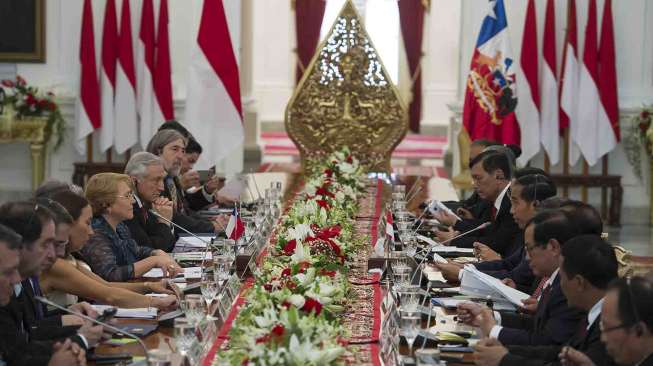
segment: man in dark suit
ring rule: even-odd
[[[66,343],[70,349],[70,341],[77,343],[76,350],[87,349],[95,345],[102,335],[102,327],[91,325],[72,315],[62,315],[47,316],[41,304],[35,300],[35,296],[41,295],[38,277],[40,273],[54,262],[55,223],[51,211],[32,201],[10,202],[0,206],[0,223],[12,229],[22,237],[22,247],[19,251],[19,262],[18,269],[22,282],[15,285],[9,303],[0,308],[0,354],[3,360],[13,365],[45,365],[59,346],[54,347],[58,341],[71,340]],[[71,310],[82,312],[92,316],[98,316],[87,303],[72,305]]]
[[[559,275],[563,292],[568,300],[569,305],[582,310],[587,313],[566,346],[559,345],[537,346],[511,346],[505,347],[497,342],[486,341],[480,344],[475,353],[475,358],[480,366],[535,366],[560,364],[560,355],[564,355],[569,352],[568,347],[584,352],[595,365],[615,365],[614,361],[607,353],[605,346],[601,341],[600,319],[605,296],[609,283],[617,277],[618,264],[612,247],[596,235],[580,235],[566,242],[562,251],[562,262]]]
[[[513,313],[498,313],[474,303],[464,303],[459,306],[459,314],[461,319],[467,323],[481,328],[482,333],[486,336],[497,339],[504,345],[537,345],[564,344],[573,334],[583,314],[579,311],[569,306],[560,286],[559,266],[562,248],[565,242],[577,235],[577,231],[566,213],[559,211],[546,211],[537,214],[525,227],[525,246],[529,262],[535,276],[548,278],[544,284],[534,315]]]
[[[133,207],[134,213],[133,218],[126,222],[133,237],[139,245],[147,246],[169,252],[174,248],[177,237],[172,226],[169,222],[154,215],[150,210],[152,209],[169,221],[173,221],[173,206],[170,200],[160,195],[164,188],[163,180],[166,175],[163,162],[159,156],[146,152],[138,152],[131,157],[125,168],[125,173],[131,177],[134,185],[134,193],[135,201]]]
[[[514,242],[520,231],[510,212],[511,206],[509,195],[510,181],[512,177],[513,168],[509,157],[504,152],[486,151],[477,156],[470,164],[474,188],[480,198],[491,204],[489,220],[492,225],[475,233],[455,239],[451,242],[452,246],[471,248],[476,241],[485,244],[505,258],[517,249]],[[460,231],[451,228],[447,231],[436,231],[437,238],[441,241],[447,240],[459,235]]]

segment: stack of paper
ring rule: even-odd
[[[176,244],[175,245],[175,249],[190,248],[206,248],[206,242],[210,243],[215,236],[199,235],[199,238],[191,236],[180,236]]]
[[[174,253],[173,258],[177,261],[202,261],[203,259],[208,260],[212,260],[212,253],[209,251],[192,251],[194,252]]]
[[[200,279],[202,272],[202,267],[188,267],[184,269],[183,274],[180,274],[176,277],[181,277],[187,279]],[[163,278],[164,276],[163,271],[159,268],[152,268],[151,270],[145,273],[142,277],[147,278]]]
[[[441,201],[437,200],[433,200],[429,205],[429,209],[432,214],[434,214],[438,212],[443,212],[453,216],[458,220],[461,221],[463,220],[458,216],[448,207],[444,205]]]
[[[472,301],[474,299],[470,297],[466,298],[462,297],[449,297],[445,298],[432,298],[432,304],[440,306],[447,308],[456,308],[459,304]],[[510,303],[506,301],[498,301],[493,304],[493,309],[499,311],[515,311],[516,307]]]
[[[156,308],[133,308],[129,309],[125,308],[117,308],[117,312],[115,316],[121,318],[151,319],[156,318],[158,311]],[[109,308],[113,308],[113,306],[105,305],[92,305],[97,312],[101,314],[105,310]]]
[[[441,253],[462,253],[471,254],[475,253],[473,248],[464,248],[448,246],[440,245],[442,246],[437,246],[433,247],[432,251],[434,252]]]
[[[466,265],[463,269],[461,283],[461,293],[468,295],[477,296],[484,298],[489,296],[496,300],[504,299],[517,306],[522,306],[522,301],[530,297],[529,295],[504,284],[498,279],[479,271],[473,265]]]

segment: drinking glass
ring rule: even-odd
[[[185,357],[190,349],[195,339],[195,327],[192,321],[185,317],[179,317],[174,319],[174,337],[175,343],[177,350],[181,355]]]
[[[409,347],[409,355],[412,355],[413,347],[414,342],[416,338],[421,327],[421,315],[409,312],[401,312],[401,330],[407,343]]]
[[[221,282],[219,281],[227,280],[229,277],[231,265],[233,261],[231,256],[226,254],[217,254],[219,255],[214,254],[213,257],[214,277],[216,282]]]
[[[156,348],[158,349],[151,349],[147,351],[148,366],[171,366],[171,352],[167,350]]]
[[[406,266],[393,266],[393,272],[395,276],[395,283],[398,287],[402,287],[406,286],[410,284],[410,278],[412,270],[409,266],[405,265]]]
[[[184,299],[180,301],[180,306],[186,318],[192,325],[196,325],[205,317],[206,313],[206,304],[204,300],[201,295],[197,294],[186,294]]]
[[[202,274],[201,282],[200,286],[201,292],[207,304],[207,308],[211,308],[209,307],[217,295],[219,291],[219,287],[215,280],[214,274],[206,272]]]
[[[409,313],[418,313],[418,306],[420,302],[421,296],[420,291],[420,287],[411,285],[405,285],[398,290],[400,298],[400,310]]]

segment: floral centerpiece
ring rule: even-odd
[[[364,173],[358,162],[346,149],[333,155],[306,181],[304,190],[281,218],[276,230],[276,241],[272,244],[270,255],[264,259],[254,284],[245,295],[246,304],[237,317],[230,333],[229,349],[220,353],[217,359],[236,365],[260,364],[271,365],[330,365],[338,362],[338,357],[344,353],[347,335],[338,316],[344,309],[349,289],[349,284],[346,277],[349,256],[360,246],[367,242],[354,231],[354,219],[358,210],[357,201],[364,188]]]
[[[653,157],[653,105],[645,106],[636,114],[631,119],[631,123],[623,139],[624,148],[627,158],[633,169],[637,177],[641,179],[642,177],[641,162],[642,164],[641,153],[642,146],[644,147],[649,157]]]
[[[65,121],[58,106],[54,101],[54,94],[50,92],[45,93],[33,86],[28,85],[25,79],[17,75],[15,80],[11,80],[5,79],[0,82],[0,111],[5,114],[14,114],[13,121],[18,123],[31,117],[42,117],[47,119],[47,122],[45,134],[49,140],[52,135],[56,138],[54,146],[56,150],[62,144],[64,135]]]

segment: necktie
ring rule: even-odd
[[[491,217],[492,221],[495,221],[496,219],[497,212],[497,208],[494,206],[492,206],[491,209]]]
[[[538,302],[538,308],[541,304],[541,306],[545,306],[548,300],[552,286],[551,285],[547,285],[549,286],[544,287],[540,298]]]
[[[542,294],[542,290],[545,284],[548,280],[548,277],[542,277],[542,278],[539,283],[532,296],[533,298],[537,298]]]
[[[30,283],[32,286],[33,292],[35,296],[43,297],[43,294],[40,285],[38,277],[35,276],[30,278]],[[37,320],[41,320],[44,316],[44,312],[43,305],[39,302],[35,300],[34,302],[36,313]]]
[[[172,177],[168,177],[167,179],[166,177],[166,184],[168,189],[170,193],[170,198],[173,204],[173,209],[176,211],[180,208],[178,204],[178,199],[176,186]]]
[[[588,330],[587,328],[589,324],[588,322],[588,318],[587,317],[583,317],[579,323],[579,328],[577,332],[578,336],[579,336],[579,340],[583,340],[587,335]]]

